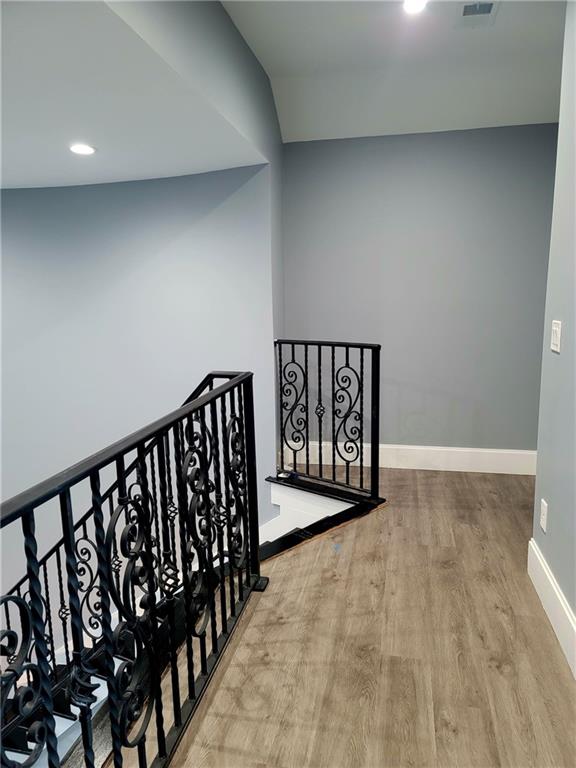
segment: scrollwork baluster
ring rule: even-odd
[[[44,715],[43,704],[41,700],[41,682],[39,666],[31,660],[33,644],[32,623],[29,606],[23,598],[13,593],[0,597],[0,602],[5,612],[7,627],[0,632],[0,653],[7,659],[7,664],[0,677],[0,685],[2,736],[0,743],[1,765],[5,768],[28,768],[38,760],[46,743],[47,729],[46,721],[36,720],[27,726],[26,741],[34,746],[29,756],[22,762],[12,760],[7,753],[9,750],[4,737],[4,730],[8,731],[10,727],[9,710],[14,717],[14,711],[19,717],[32,718],[35,712],[39,718]],[[11,605],[18,611],[18,618],[13,627],[9,618]],[[27,678],[26,684],[18,686],[18,682],[23,677]]]
[[[213,521],[216,529],[216,533],[220,580],[220,613],[222,632],[227,634],[227,615],[226,582],[224,548],[223,529],[226,524],[227,512],[223,503],[221,479],[220,452],[220,427],[218,421],[218,415],[215,401],[211,401],[210,406],[210,419],[211,433],[213,437],[214,477],[215,501],[213,512]]]
[[[226,433],[227,417],[226,398],[224,394],[220,400],[221,421],[223,433],[223,440],[222,453],[224,472],[224,507],[226,519],[227,556],[229,573],[230,608],[231,616],[235,618],[236,612],[236,606],[234,576],[234,565],[232,532],[231,511],[233,500],[230,488],[229,478],[230,474],[229,459],[227,447],[227,431]]]
[[[101,616],[107,688],[108,692],[108,703],[111,732],[113,757],[115,768],[122,768],[123,763],[120,721],[119,693],[116,683],[114,657],[114,638],[112,628],[110,601],[110,584],[114,581],[113,562],[106,557],[106,544],[99,473],[95,471],[90,476],[96,545],[97,550],[98,574],[101,597]]]
[[[277,371],[278,381],[277,389],[278,393],[278,399],[279,419],[278,424],[280,448],[280,470],[284,471],[285,467],[284,456],[284,440],[283,417],[283,395],[282,391],[283,367],[283,347],[282,343],[278,343],[278,367]]]
[[[291,344],[291,360],[285,363],[281,370],[280,390],[281,408],[281,436],[282,442],[292,453],[292,471],[297,472],[297,454],[306,446],[307,420],[306,406],[303,401],[306,383],[306,375],[303,367],[295,358],[295,345]]]
[[[188,507],[186,487],[184,475],[181,425],[179,421],[172,429],[174,448],[174,454],[178,508],[180,551],[181,566],[184,589],[184,604],[186,632],[187,675],[188,687],[188,696],[190,700],[194,700],[196,696],[194,674],[194,661],[192,640],[193,630],[192,603],[193,596],[191,580],[189,571],[191,567],[186,530],[186,511]]]
[[[318,400],[315,411],[318,421],[319,443],[319,477],[323,478],[323,419],[326,410],[322,401],[323,397],[322,390],[322,345],[319,344],[317,354],[318,392]]]
[[[245,488],[243,482],[244,478],[242,469],[245,459],[243,437],[239,420],[236,414],[236,393],[233,388],[230,392],[230,417],[227,427],[227,448],[229,455],[230,484],[232,489],[231,510],[233,548],[232,553],[236,563],[238,579],[237,585],[239,602],[244,600],[244,587],[242,577],[242,568],[245,562],[246,546],[246,538],[244,530],[244,496]]]
[[[245,458],[242,464],[242,479],[244,514],[243,524],[244,530],[244,536],[246,544],[245,569],[245,581],[246,587],[250,588],[251,584],[250,573],[251,547],[251,541],[249,533],[249,522],[248,518],[251,511],[249,506],[247,476],[247,460]],[[246,456],[246,436],[243,389],[238,387],[238,400],[239,422],[243,437],[244,451]]]
[[[218,638],[215,599],[215,590],[218,584],[214,570],[213,557],[213,549],[216,537],[213,516],[213,504],[211,496],[214,486],[210,476],[210,472],[213,456],[213,442],[211,434],[207,431],[205,408],[200,408],[198,419],[200,430],[200,437],[202,450],[201,455],[202,468],[204,479],[202,490],[204,513],[204,522],[206,529],[205,553],[208,579],[208,593],[212,646],[212,654],[218,654]]]
[[[309,475],[310,471],[309,430],[309,375],[308,352],[308,346],[304,344],[304,376],[305,398],[305,470],[307,475]]]
[[[122,745],[131,748],[137,746],[140,766],[145,765],[146,750],[145,745],[146,732],[156,704],[156,690],[151,682],[158,674],[156,657],[152,641],[150,602],[154,600],[155,586],[153,557],[145,543],[146,538],[150,541],[152,524],[149,507],[145,510],[143,500],[146,495],[138,482],[127,489],[124,459],[121,455],[116,461],[118,504],[111,516],[105,535],[105,553],[108,569],[108,590],[119,615],[119,621],[113,632],[114,655],[123,659],[114,674],[113,688],[118,694],[119,705],[117,719]],[[136,583],[142,597],[136,602]],[[138,480],[142,480],[142,468],[139,461]],[[118,547],[116,543],[118,529],[120,529]],[[163,745],[159,739],[159,752]]]
[[[336,376],[335,406],[334,407],[335,415],[339,420],[334,440],[334,445],[338,455],[345,462],[345,470],[346,484],[349,485],[350,477],[350,464],[358,460],[360,452],[359,444],[360,432],[360,414],[356,406],[360,396],[360,378],[357,371],[350,366],[348,353],[346,357],[344,364],[337,369]]]
[[[250,546],[250,563],[251,581],[255,577],[254,590],[263,591],[267,586],[269,579],[261,576],[260,570],[259,547],[259,523],[257,489],[256,446],[254,424],[254,407],[253,378],[251,377],[243,383],[244,422],[244,435],[246,478],[247,506]]]
[[[57,666],[54,642],[54,633],[52,619],[52,615],[48,574],[47,563],[43,561],[42,568],[45,596],[46,620],[48,627],[47,640],[49,644],[50,656],[53,672],[54,682],[57,678]]]
[[[364,360],[364,348],[360,348],[359,352],[360,356],[360,458],[360,477],[359,484],[360,488],[364,488],[364,369],[365,365]]]
[[[146,557],[142,558],[147,582],[147,594],[145,598],[145,608],[149,613],[148,624],[150,633],[149,640],[154,658],[158,658],[156,643],[158,629],[156,613],[156,585],[154,577],[154,558],[151,523],[151,514],[146,465],[146,456],[144,446],[140,444],[137,450],[140,475],[140,482],[142,493],[140,502],[142,514],[141,521],[144,543],[143,550]],[[158,748],[158,755],[161,759],[166,756],[166,743],[165,739],[161,682],[158,665],[153,663],[150,670],[151,682],[155,703],[156,725]]]
[[[50,668],[48,662],[48,650],[45,638],[44,607],[42,597],[39,573],[38,551],[35,532],[34,510],[28,510],[22,517],[22,524],[30,597],[30,612],[32,633],[34,641],[37,662],[39,698],[44,712],[44,735],[47,752],[48,764],[50,768],[58,768],[60,763],[53,711],[53,705],[50,675]],[[38,744],[40,737],[40,729],[36,729],[34,734]]]
[[[92,669],[87,665],[84,654],[83,627],[79,594],[80,589],[77,571],[77,564],[75,552],[75,535],[70,490],[65,490],[60,496],[60,504],[66,561],[68,601],[70,610],[71,630],[73,649],[72,660],[73,666],[71,671],[68,692],[71,703],[80,709],[80,720],[85,763],[87,768],[94,768],[95,760],[93,744],[91,706],[96,700],[94,692],[98,686],[91,681]]]
[[[68,628],[69,609],[66,603],[64,593],[64,582],[62,570],[61,553],[61,546],[56,549],[56,557],[57,575],[59,599],[60,601],[58,613],[62,628],[64,643],[64,652],[67,667],[71,662],[69,651]]]
[[[164,435],[162,433],[157,442],[160,501],[160,515],[162,523],[162,541],[163,545],[161,566],[160,585],[165,596],[169,629],[170,663],[174,722],[177,728],[181,726],[181,709],[178,670],[178,663],[176,637],[177,630],[174,605],[174,593],[179,588],[178,570],[176,565],[175,556],[171,549],[171,540],[169,527],[168,506],[168,494],[166,476],[166,460]]]
[[[206,487],[209,481],[207,472],[209,464],[204,446],[202,433],[198,418],[188,415],[184,435],[187,446],[183,467],[184,476],[190,492],[190,500],[187,512],[187,528],[190,539],[191,557],[198,567],[191,571],[193,584],[193,599],[194,633],[199,639],[202,674],[207,674],[206,632],[211,616],[210,596],[213,589],[213,575],[210,569],[207,554],[208,547],[212,545],[212,532],[208,513]]]
[[[380,411],[380,347],[376,347],[372,349],[371,360],[371,457],[370,490],[372,498],[378,498],[379,494],[379,447]]]

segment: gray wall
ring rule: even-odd
[[[289,144],[285,146],[283,215],[285,287],[285,335],[382,343],[382,443],[516,449],[536,449],[541,350],[554,176],[556,125],[533,126]]]
[[[183,2],[179,0],[151,0],[147,2],[129,2],[111,3],[110,7],[128,24],[174,69],[196,90],[203,94],[254,146],[271,166],[270,188],[272,217],[271,238],[274,321],[275,335],[282,333],[283,307],[280,219],[281,171],[282,150],[279,125],[270,83],[267,75],[223,7],[220,2]]]
[[[572,608],[576,610],[576,562],[575,558],[576,534],[576,384],[575,377],[576,367],[575,302],[576,298],[575,177],[575,90],[576,5],[569,3],[567,9],[555,188],[547,292],[542,367],[534,525],[534,537]],[[562,343],[560,356],[550,350],[551,322],[556,319],[562,321]],[[540,498],[545,498],[548,503],[547,534],[539,526]]]
[[[172,179],[79,187],[4,191],[2,198],[2,307],[3,335],[2,358],[2,491],[4,499],[60,470],[179,406],[205,373],[212,369],[252,370],[255,376],[259,479],[274,469],[273,382],[270,169],[267,165]],[[265,481],[259,485],[263,521],[273,514]],[[11,546],[8,535],[2,540],[7,553]]]

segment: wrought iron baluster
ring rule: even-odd
[[[147,596],[146,607],[149,612],[150,643],[155,659],[160,657],[158,622],[156,611],[156,586],[154,576],[154,556],[151,521],[150,496],[147,474],[145,445],[140,444],[137,449],[138,463],[140,474],[139,480],[142,492],[141,500],[143,515],[144,552],[146,557]],[[152,668],[150,672],[152,692],[155,703],[156,729],[158,748],[158,755],[161,759],[166,756],[166,742],[164,729],[163,705],[160,672],[156,664],[152,664]]]
[[[308,476],[310,473],[310,466],[309,443],[310,438],[309,433],[309,376],[308,353],[308,345],[304,345],[304,376],[305,398],[305,418],[306,422],[305,427],[305,471]]]
[[[50,673],[50,668],[47,660],[48,656],[48,650],[45,638],[44,607],[42,596],[39,572],[38,551],[35,529],[34,511],[30,509],[22,515],[22,527],[28,579],[29,583],[30,602],[29,606],[32,631],[37,662],[39,695],[44,713],[43,721],[44,733],[49,768],[59,768],[58,741],[56,736]],[[40,733],[35,731],[36,741],[41,740]]]
[[[336,433],[336,406],[335,391],[336,387],[335,378],[335,346],[331,346],[331,371],[332,393],[332,480],[336,482],[336,442],[337,438]]]
[[[75,549],[75,533],[70,490],[68,489],[60,493],[60,505],[66,562],[68,601],[70,611],[72,646],[73,651],[72,658],[73,663],[68,691],[71,703],[80,709],[79,715],[86,768],[94,768],[95,762],[93,740],[91,706],[97,701],[94,692],[98,686],[91,681],[92,669],[87,665],[84,652],[83,626],[79,593],[80,589]]]
[[[323,418],[326,410],[323,402],[322,379],[322,345],[318,345],[317,353],[318,357],[318,402],[315,410],[318,420],[319,446],[319,477],[323,479]]]
[[[201,451],[200,460],[203,465],[204,480],[202,492],[205,515],[206,555],[207,560],[208,592],[211,631],[212,653],[216,655],[218,651],[218,640],[217,621],[215,597],[216,579],[213,560],[214,530],[214,523],[212,517],[213,504],[211,497],[211,492],[213,488],[210,473],[212,444],[208,442],[205,409],[201,408],[198,413],[200,428]]]
[[[244,422],[245,463],[247,475],[247,510],[249,529],[250,565],[251,576],[256,578],[255,589],[261,591],[266,587],[269,579],[261,577],[259,554],[259,523],[257,489],[257,478],[254,408],[253,379],[251,375],[243,384]]]
[[[111,584],[114,584],[117,592],[119,592],[120,586],[120,576],[119,571],[120,561],[118,555],[118,551],[116,539],[113,537],[112,544],[112,557],[110,561],[111,565]],[[109,512],[109,519],[112,519],[114,512],[114,502],[111,494],[108,500]]]
[[[50,596],[47,562],[45,560],[42,565],[42,570],[44,586],[46,613],[46,620],[48,627],[48,640],[50,648],[50,656],[52,664],[54,683],[57,679],[57,666],[54,642],[54,634]]]
[[[181,724],[181,709],[178,670],[177,639],[176,635],[177,631],[174,600],[175,593],[179,586],[178,571],[175,560],[175,555],[171,548],[171,540],[169,522],[168,492],[166,476],[167,472],[164,435],[160,435],[157,443],[160,501],[160,514],[162,525],[162,541],[163,545],[160,581],[161,588],[166,598],[166,606],[169,630],[170,660],[170,666],[174,723],[179,728]]]
[[[278,428],[280,435],[280,470],[284,471],[285,466],[284,461],[284,445],[285,437],[283,423],[283,365],[282,342],[277,342],[278,354],[278,396],[279,418]]]
[[[114,631],[115,654],[123,660],[115,674],[116,690],[121,691],[119,721],[123,746],[138,747],[139,768],[146,768],[146,733],[156,702],[156,689],[153,684],[157,676],[157,653],[153,643],[154,627],[151,604],[155,596],[155,588],[150,593],[150,580],[155,584],[153,560],[150,556],[151,548],[147,546],[152,537],[151,529],[152,525],[149,504],[144,508],[144,491],[142,487],[142,465],[138,456],[137,481],[127,489],[124,455],[119,455],[116,462],[118,505],[111,516],[106,533],[105,541],[107,557],[111,559],[116,550],[118,558],[117,569],[122,575],[118,589],[111,580],[109,584],[111,596],[118,611],[119,622]],[[123,524],[117,551],[113,546],[116,536],[116,527]],[[137,581],[142,598],[137,604],[134,586]],[[124,558],[125,566],[123,570],[120,558]],[[159,739],[158,744],[159,754],[162,744]],[[143,609],[143,614],[138,613],[139,608]]]
[[[61,555],[60,551],[62,547],[58,547],[56,551],[57,576],[58,584],[58,588],[60,603],[58,614],[62,627],[66,665],[70,665],[71,661],[69,650],[68,632],[67,629],[68,625],[69,609],[66,603],[64,593],[64,585],[62,569]]]
[[[237,531],[236,536],[242,536],[242,500],[240,494],[240,488],[238,485],[238,479],[234,465],[230,461],[230,468],[231,472],[230,477],[233,489],[235,515],[237,519]],[[230,422],[228,427],[229,434],[232,425],[237,423],[235,389],[230,390]],[[238,597],[239,601],[244,601],[244,588],[242,576],[242,562],[237,562],[237,581]],[[229,450],[231,449],[230,442],[230,436],[227,441]],[[235,542],[235,549],[238,546]]]
[[[350,485],[350,464],[349,457],[345,452],[345,471],[346,485]],[[347,345],[345,348],[345,368],[350,369],[349,351],[349,347]]]
[[[159,516],[158,501],[156,483],[156,466],[153,447],[149,454],[150,468],[150,502],[151,506],[154,530],[153,542],[153,548],[155,551],[155,561],[158,579],[160,582],[162,575],[162,546],[160,532]]]
[[[294,448],[292,452],[293,456],[293,471],[297,473],[297,450],[295,449]],[[295,363],[295,346],[293,343],[291,346],[291,355],[292,363]]]
[[[198,559],[198,570],[196,574],[197,583],[194,589],[194,608],[195,614],[203,614],[203,603],[205,598],[204,587],[204,583],[207,577],[205,562],[201,559],[202,553],[198,543],[193,541],[192,543],[196,546],[196,552]],[[208,671],[207,661],[206,638],[206,630],[205,621],[200,622],[201,631],[194,630],[194,634],[199,638],[200,654],[200,666],[202,674],[207,675]],[[191,487],[191,500],[188,509],[188,519],[191,530],[195,530],[198,521],[196,519],[196,511],[198,503],[201,502],[201,492],[195,492]],[[186,421],[186,431],[189,436],[189,443],[190,449],[194,449],[195,430],[192,416],[188,415]]]
[[[227,634],[227,614],[226,581],[224,547],[223,528],[226,523],[227,515],[222,496],[222,491],[220,457],[220,428],[215,400],[210,403],[210,422],[213,441],[214,473],[215,503],[214,511],[219,565],[220,587],[220,620],[223,633]],[[222,425],[223,430],[226,425]]]
[[[359,352],[360,358],[360,453],[359,484],[359,488],[364,489],[364,348],[360,348]]]
[[[192,594],[192,587],[190,583],[188,541],[186,531],[186,513],[188,506],[187,493],[183,475],[183,445],[180,421],[172,427],[174,447],[174,455],[178,504],[179,538],[180,547],[181,567],[184,589],[184,603],[186,634],[187,673],[188,691],[189,700],[194,700],[196,696],[195,688],[193,646],[192,642],[193,630],[193,619],[191,614]]]
[[[230,466],[227,445],[227,423],[228,425],[226,402],[226,397],[224,394],[220,399],[221,420],[223,435],[223,448],[222,452],[223,456],[224,476],[224,492],[226,524],[227,550],[229,577],[230,608],[231,616],[235,618],[236,612],[235,588],[234,577],[234,565],[231,516],[233,500],[231,492],[229,479],[230,473]]]
[[[167,493],[170,539],[170,548],[176,560],[177,547],[175,526],[175,522],[178,512],[174,502],[172,482],[172,469],[170,443],[170,433],[169,431],[164,434],[164,440],[166,463]]]
[[[380,347],[376,347],[372,349],[371,370],[371,484],[371,495],[374,499],[379,497],[379,441],[380,419]]]
[[[19,585],[16,589],[16,593],[18,597],[22,599],[22,592],[20,587]],[[14,684],[15,690],[18,690],[19,684],[19,679],[16,679]],[[27,684],[30,685],[30,675],[28,671],[26,673],[27,680]],[[33,639],[32,642],[33,644]]]
[[[303,366],[296,360],[295,345],[291,343],[291,357],[283,366],[280,373],[280,383],[279,396],[281,407],[281,420],[280,425],[282,446],[291,453],[291,472],[298,473],[298,453],[305,449],[307,429],[306,409],[304,401],[305,391],[305,372]]]
[[[251,545],[248,518],[250,509],[247,494],[247,462],[245,457],[242,467],[242,486],[244,493],[244,498],[243,502],[244,510],[244,533],[246,544],[245,571],[245,584],[249,589],[251,585],[250,569],[251,559]],[[243,388],[239,386],[238,391],[239,424],[242,432],[242,439],[244,447],[244,453],[246,454],[245,422],[244,403],[244,395]]]
[[[115,768],[122,768],[123,763],[119,700],[120,692],[116,683],[114,656],[114,640],[112,627],[110,597],[110,585],[117,576],[113,563],[107,556],[105,538],[104,519],[100,489],[100,478],[97,470],[90,475],[96,546],[98,557],[98,574],[100,589],[102,636],[104,648],[104,658],[107,688],[108,692],[108,705],[112,742],[113,759]]]

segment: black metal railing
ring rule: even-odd
[[[264,589],[267,579],[260,578],[252,373],[216,372],[208,375],[181,408],[103,451],[2,504],[0,528],[21,525],[22,578],[0,598],[0,635],[2,727],[1,762],[3,767],[46,765],[54,768],[66,760],[92,768],[112,756],[115,768],[120,768],[132,749],[140,767],[166,765],[206,686],[251,591]],[[46,547],[36,529],[47,516],[56,532],[54,545]]]
[[[329,487],[339,487],[376,500],[379,496],[379,425],[380,345],[357,343],[280,339],[275,341],[278,414],[278,476],[308,480]]]

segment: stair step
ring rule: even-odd
[[[3,736],[3,747],[12,752],[22,755],[30,755],[32,751],[28,744],[29,744],[27,738],[28,729],[22,726],[16,726]]]

